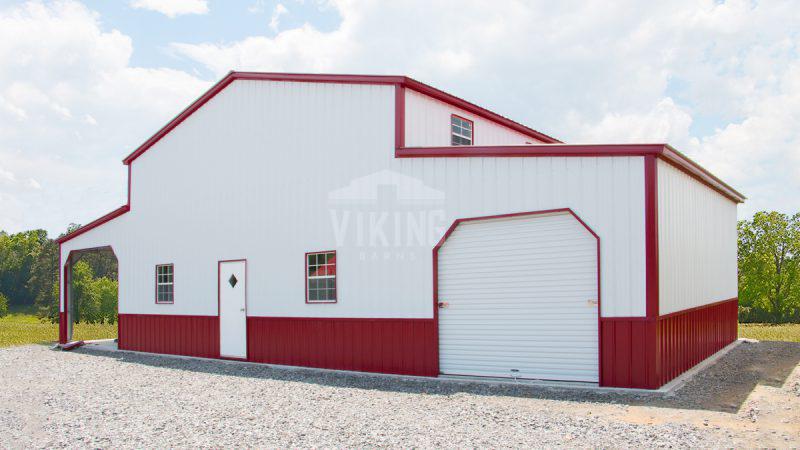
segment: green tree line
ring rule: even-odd
[[[58,258],[58,245],[54,239],[49,238],[45,230],[31,230],[13,234],[0,231],[0,317],[14,310],[30,312],[34,311],[41,317],[54,322],[58,320],[59,289]],[[72,299],[77,302],[78,317],[76,321],[116,323],[117,299],[117,260],[110,251],[81,253],[75,260],[73,267]],[[66,232],[70,232],[79,227],[72,223]]]
[[[738,264],[739,316],[740,322],[786,323],[800,323],[800,212],[790,216],[776,212],[758,212],[749,220],[738,221]]]
[[[741,322],[784,323],[791,322],[800,323],[800,212],[791,216],[776,212],[758,212],[751,219],[738,221],[738,253],[739,317]],[[43,230],[31,230],[14,234],[10,234],[0,231],[0,317],[12,309],[36,310],[40,316],[54,321],[58,319],[58,244]],[[81,254],[73,266],[73,299],[78,305],[77,321],[115,323],[117,307],[117,261],[110,252],[89,252]],[[71,225],[67,232],[74,230],[78,225]]]

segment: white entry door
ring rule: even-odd
[[[246,261],[242,260],[219,262],[218,276],[219,289],[220,355],[224,357],[246,359],[247,355],[246,294]]]
[[[598,297],[597,240],[571,213],[558,213],[466,222],[460,223],[439,250],[438,281],[438,300],[443,303],[439,311],[440,369],[444,374],[598,382]]]

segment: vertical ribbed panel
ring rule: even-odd
[[[659,385],[665,384],[737,339],[738,329],[738,299],[732,299],[658,318],[657,341],[660,358],[660,374]]]
[[[433,320],[409,319],[365,319],[248,317],[248,342],[249,360],[263,363],[345,370],[426,376],[438,376],[438,362],[435,355],[436,346]]]
[[[656,335],[656,321],[633,317],[629,318],[601,319],[601,370],[600,385],[611,387],[644,388],[657,388],[656,349],[655,345]]]
[[[658,160],[658,245],[659,267],[659,314],[663,315],[731,298],[737,296],[737,204],[666,162]]]
[[[119,314],[118,345],[121,350],[127,350],[167,354],[213,358],[219,357],[219,321],[217,316],[187,316]]]
[[[732,299],[711,304],[652,319],[634,317],[630,318],[601,319],[601,368],[601,386],[656,389],[667,383],[737,339],[738,325],[737,315],[738,299]]]

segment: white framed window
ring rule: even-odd
[[[451,115],[451,145],[455,146],[468,145],[473,145],[473,129],[474,125],[472,121],[456,115]]]
[[[336,251],[325,251],[321,252],[316,252],[306,253],[306,303],[336,303],[337,299],[336,276],[337,278],[336,261]]]
[[[169,304],[174,303],[174,264],[160,264],[156,266],[156,298],[155,302],[158,304]]]

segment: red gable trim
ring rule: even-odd
[[[579,145],[563,144],[558,140],[452,95],[415,80],[402,76],[317,74],[262,73],[252,72],[230,72],[122,161],[128,166],[128,199],[127,204],[58,239],[60,244],[130,211],[131,162],[151,147],[188,117],[236,79],[251,80],[391,85],[395,86],[395,158],[428,157],[501,157],[644,156],[653,155],[666,161],[735,202],[740,203],[746,200],[744,196],[699,165],[667,144],[615,144]],[[519,146],[408,147],[404,147],[405,121],[405,92],[406,87],[547,143]]]
[[[129,211],[130,209],[129,205],[124,205],[83,226],[68,234],[56,239],[57,243],[61,244],[97,227],[122,215]]]
[[[406,77],[405,87],[412,89],[423,94],[444,102],[488,120],[492,121],[506,127],[538,140],[544,143],[561,143],[561,141],[516,122],[493,112],[418,81]]]
[[[126,204],[87,224],[66,235],[60,237],[56,239],[57,243],[61,244],[116,218],[129,211],[130,211],[131,195],[131,166],[128,164],[127,197],[127,202]]]
[[[177,126],[188,117],[226,87],[234,80],[233,73],[229,73],[228,75],[214,85],[169,122],[124,159],[123,163],[128,165]]]
[[[548,143],[556,143],[560,141],[479,106],[415,80],[404,76],[360,75],[321,74],[266,73],[250,72],[230,72],[163,127],[123,160],[124,164],[128,165],[162,138],[203,105],[236,80],[254,80],[329,83],[362,84],[394,85],[400,88],[409,88],[436,99],[541,141]],[[401,94],[404,89],[398,89]]]
[[[128,199],[127,204],[97,219],[65,236],[58,238],[56,242],[63,243],[115,218],[130,211],[131,163],[191,115],[235,80],[258,80],[327,83],[366,84],[391,85],[396,86],[395,93],[396,111],[395,126],[396,130],[395,143],[398,149],[404,147],[405,111],[405,88],[409,88],[477,115],[537,139],[549,142],[559,142],[559,141],[464,100],[407,77],[403,76],[327,74],[258,73],[260,72],[233,72],[229,73],[193,102],[123,160],[124,164],[128,165]]]

